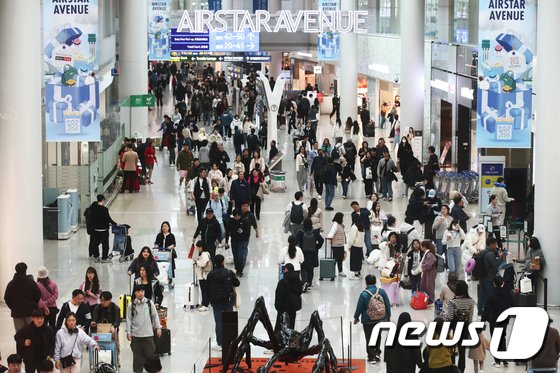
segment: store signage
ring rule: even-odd
[[[46,112],[46,142],[65,141],[100,141],[99,94],[99,88],[98,71],[99,67],[98,52],[99,31],[98,26],[98,0],[90,0],[87,5],[59,5],[60,1],[54,0],[43,0],[43,44],[45,104]]]
[[[151,61],[168,61],[170,58],[170,39],[169,17],[171,6],[171,0],[148,0],[148,59]]]
[[[470,100],[474,100],[474,90],[470,88],[466,87],[461,87],[460,93],[462,97]]]
[[[207,10],[184,11],[184,12],[177,28],[178,32],[193,32],[198,33],[207,31],[214,32],[243,32],[247,30],[254,32],[287,32],[292,33],[296,32],[315,33],[337,32],[348,33],[367,33],[366,22],[368,11],[333,11],[303,10],[293,13],[288,10],[283,10],[276,13],[273,20],[269,11],[258,10],[254,13],[247,10],[221,10],[214,12]],[[228,18],[232,19],[232,25],[230,30],[228,23]]]
[[[438,89],[447,93],[455,94],[455,86],[448,82],[438,79],[434,79],[436,80],[431,80],[431,87]]]
[[[132,107],[151,107],[155,106],[155,99],[154,95],[150,94],[146,94],[142,95],[131,95],[130,97],[129,106]]]
[[[479,46],[478,73],[479,77],[477,95],[477,118],[476,143],[478,148],[531,148],[532,98],[532,88],[533,66],[535,62],[536,31],[536,2],[518,0],[479,0]]]
[[[369,70],[371,70],[377,72],[386,74],[390,74],[390,67],[385,65],[375,64],[369,64],[368,66]]]
[[[322,66],[318,65],[313,67],[314,69],[314,74],[322,74]]]

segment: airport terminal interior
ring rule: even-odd
[[[521,372],[526,370],[555,372],[560,345],[557,329],[560,301],[556,223],[560,217],[555,195],[560,178],[557,171],[555,89],[560,82],[556,67],[560,50],[549,38],[559,32],[560,1],[552,0],[106,0],[70,1],[42,0],[0,0],[0,156],[4,161],[4,178],[0,186],[0,365],[18,373],[17,354],[23,357],[21,369],[29,373],[50,354],[61,372],[231,372],[221,364],[236,336],[238,354],[250,339],[253,368],[241,363],[241,372],[346,372]],[[487,322],[476,348],[427,348],[424,334],[421,349],[388,348],[383,332],[379,352],[367,347],[365,330],[380,321],[429,323],[435,320]],[[91,309],[101,309],[100,296],[110,291],[114,303],[129,312],[115,333],[94,333],[94,327],[77,324],[102,346],[100,351],[73,341],[70,327],[53,328],[57,341],[38,338],[33,324],[48,310],[82,311],[75,304],[67,305],[76,289],[83,289]],[[512,306],[547,310],[551,322],[543,344],[535,335],[546,327],[535,318],[522,349],[509,359],[495,360],[494,331],[496,316]],[[156,324],[147,326],[147,335],[126,337],[135,309],[146,304],[132,300],[141,288],[158,308],[139,318],[157,320],[166,332],[152,340]],[[155,257],[160,274],[148,273],[148,286],[136,279],[144,247]],[[278,304],[285,310],[302,298],[293,324],[276,324]],[[373,309],[366,283],[373,277],[381,290],[383,310]],[[158,238],[164,222],[176,238],[173,248]],[[221,254],[231,279],[216,280]],[[284,348],[290,350],[268,369],[258,369]],[[514,361],[534,344],[544,346],[522,361]],[[228,302],[216,301],[216,289],[227,288]],[[285,258],[302,270],[288,276]],[[76,366],[62,367],[65,354],[75,357]],[[44,285],[46,277],[58,286],[57,295]],[[288,252],[289,238],[298,248],[294,260]],[[247,229],[250,233],[245,263],[242,253]],[[508,340],[517,324],[511,320],[505,329]],[[223,317],[223,335],[217,336],[216,321]],[[290,331],[307,332],[313,327],[313,339]],[[200,259],[210,255],[213,272]],[[294,202],[301,190],[305,209]],[[33,300],[30,287],[40,292],[41,298]],[[98,281],[88,280],[86,273],[96,272]],[[211,254],[198,254],[197,242]],[[101,249],[107,235],[109,255]],[[97,203],[108,207],[109,220]],[[271,321],[263,321],[263,304]],[[8,50],[18,50],[18,60]]]

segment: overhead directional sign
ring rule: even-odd
[[[244,30],[243,32],[210,32],[209,50],[217,52],[255,52],[259,51],[260,47],[259,33],[248,30]]]
[[[177,28],[171,28],[171,39],[170,41],[171,51],[210,51],[209,43],[210,44],[209,40],[210,38],[208,32],[204,33],[195,33],[177,32]]]

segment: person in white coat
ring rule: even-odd
[[[467,233],[464,241],[462,245],[463,253],[463,262],[465,262],[471,258],[475,254],[479,253],[486,248],[486,230],[483,224],[478,224],[480,225],[473,226],[469,232]],[[471,281],[471,275],[467,276],[467,281]]]
[[[381,250],[379,259],[377,263],[377,267],[381,272],[391,257],[394,257],[396,252],[401,250],[398,244],[398,233],[394,232],[389,233],[387,241],[382,242],[379,246],[380,252]]]
[[[460,226],[458,220],[452,220],[452,221],[447,230],[443,233],[442,244],[447,246],[447,262],[448,268],[450,273],[455,273],[458,277],[462,277],[461,270],[462,253],[461,250],[461,241],[466,239],[465,233]]]
[[[99,350],[97,342],[86,334],[83,329],[76,326],[76,314],[71,312],[66,315],[66,318],[64,324],[60,330],[56,333],[56,337],[54,353],[53,359],[54,358],[56,367],[62,373],[78,373],[81,369],[81,364],[82,352],[85,346]],[[73,360],[75,364],[64,367],[66,361],[71,361]]]
[[[201,240],[196,243],[196,247],[198,251],[198,256],[195,260],[195,270],[196,274],[200,287],[202,299],[202,306],[197,309],[200,312],[208,311],[209,302],[208,293],[207,278],[208,274],[212,271],[213,267],[211,257],[209,252],[205,250],[204,244]]]
[[[295,236],[291,235],[288,238],[288,246],[282,248],[279,255],[278,260],[278,265],[285,265],[289,263],[294,266],[294,270],[299,276],[301,269],[301,265],[304,261],[304,255],[300,247],[296,246],[297,240]]]

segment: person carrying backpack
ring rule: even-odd
[[[303,201],[303,192],[299,191],[294,194],[294,201],[290,202],[287,206],[285,210],[286,215],[289,215],[289,231],[291,235],[296,236],[298,235],[298,233],[303,226],[303,221],[306,215],[308,208]]]
[[[493,282],[496,276],[499,260],[503,253],[497,253],[497,240],[492,237],[486,239],[487,248],[481,252],[476,259],[476,264],[472,275],[479,278],[478,299],[477,305],[478,309],[478,314],[480,317],[483,313],[487,298],[493,293]]]
[[[282,316],[285,312],[289,318],[289,327],[294,330],[295,326],[295,321],[297,313],[302,307],[302,301],[301,297],[302,291],[302,283],[297,272],[295,272],[293,264],[287,263],[284,268],[284,277],[278,282],[275,293],[275,307],[278,312],[275,327],[275,331],[280,330],[282,323]]]
[[[155,304],[144,296],[144,287],[141,285],[134,285],[133,292],[135,298],[132,302],[131,306],[127,308],[126,319],[126,330],[127,338],[131,343],[131,347],[133,354],[133,371],[136,373],[142,373],[145,360],[155,353],[156,349],[154,338],[154,331],[159,339],[161,336],[161,326]]]
[[[391,316],[391,312],[390,303],[387,295],[383,289],[376,287],[376,277],[370,274],[365,277],[366,289],[361,292],[354,315],[354,324],[358,324],[361,319],[366,340],[367,359],[369,364],[375,364],[381,361],[380,357],[381,351],[379,346],[380,342],[380,337],[376,340],[374,346],[369,345],[373,328],[377,323],[390,320]]]
[[[302,280],[304,284],[303,293],[307,292],[307,290],[313,286],[314,268],[319,266],[318,251],[322,246],[325,241],[318,231],[313,229],[311,218],[305,218],[303,221],[303,226],[296,236],[296,240],[304,255],[304,261],[301,265],[301,270]]]

